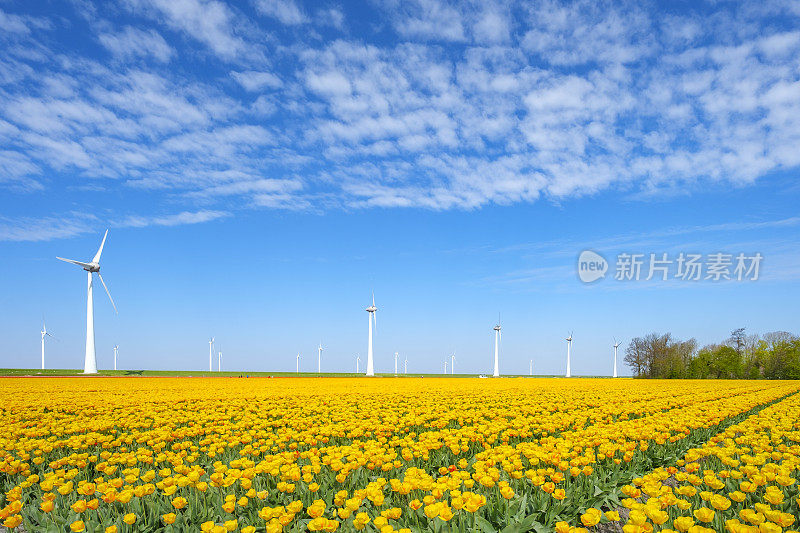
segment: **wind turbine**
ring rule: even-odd
[[[373,342],[373,321],[376,329],[377,329],[376,316],[377,307],[375,306],[374,295],[373,291],[372,298],[372,305],[366,308],[368,315],[369,328],[368,341],[368,348],[367,367],[366,376],[374,376]]]
[[[569,335],[565,340],[567,341],[567,357],[566,372],[565,377],[569,378],[571,375],[570,359],[571,351],[571,344],[573,339],[571,331]]]
[[[397,369],[398,357],[399,353],[397,352],[395,352],[394,365],[394,374],[396,377],[398,372]]]
[[[495,332],[495,338],[494,361],[494,366],[493,377],[500,377],[499,368],[499,343],[501,339],[501,333],[500,316],[498,313],[498,324],[493,328]]]
[[[215,337],[212,337],[209,342],[209,372],[213,371],[212,361],[213,351],[213,347],[215,339]]]
[[[454,375],[455,361],[455,350],[452,355],[451,353],[451,375]]]
[[[300,374],[299,373],[299,366],[300,356],[299,352],[298,352],[296,360],[296,373]]]
[[[529,363],[529,376],[532,376],[533,364],[533,360],[531,359]]]
[[[321,353],[323,350],[323,346],[322,348],[321,343],[320,341],[318,348],[318,373],[321,373]]]
[[[218,354],[218,372],[221,372],[221,362],[222,354],[221,349],[219,349]]]
[[[404,367],[404,374],[407,374],[407,365],[408,361],[407,356],[405,356]]]
[[[43,317],[43,328],[41,332],[41,369],[44,370],[45,368],[45,336],[52,336],[46,329],[46,325]]]
[[[617,378],[617,350],[621,343],[617,342],[615,338],[614,341],[614,359],[613,374],[613,378]]]
[[[356,369],[356,374],[360,373],[359,367],[360,365],[360,356],[361,355],[357,354]]]
[[[100,273],[100,266],[99,262],[107,236],[109,230],[106,230],[100,246],[96,254],[90,262],[83,262],[57,257],[57,259],[80,266],[87,272],[88,285],[87,288],[87,315],[86,344],[84,370],[84,374],[92,374],[97,373],[94,330],[93,301],[93,279],[92,274],[96,272],[112,304],[116,314],[117,310],[116,307],[108,289]]]
[[[444,365],[444,375],[448,374],[447,373],[447,366],[448,364],[446,359],[445,358]]]
[[[117,361],[118,345],[115,345],[114,348],[114,369],[116,372],[117,368]]]

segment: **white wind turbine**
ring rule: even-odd
[[[447,372],[447,369],[448,363],[446,359],[445,358],[444,365],[444,373],[446,376]]]
[[[118,345],[115,345],[114,348],[114,369],[116,372],[117,368],[117,363]]]
[[[221,361],[222,357],[221,346],[218,352],[218,372],[221,372]]]
[[[501,332],[500,317],[498,313],[498,324],[493,328],[495,332],[495,338],[494,361],[494,366],[493,377],[500,377],[499,368],[499,343],[501,339]]]
[[[614,359],[613,374],[613,378],[617,378],[618,377],[617,372],[617,350],[621,343],[617,342],[615,338],[614,341]]]
[[[455,361],[455,350],[452,355],[451,353],[451,375],[454,375]]]
[[[571,355],[571,344],[573,339],[571,331],[569,335],[565,340],[567,341],[567,355],[566,372],[565,377],[569,378],[571,375],[570,359]]]
[[[529,376],[532,376],[533,364],[533,360],[531,359],[529,363]]]
[[[397,376],[398,372],[397,363],[398,365],[398,359],[399,353],[397,352],[395,352],[394,365],[394,375]]]
[[[87,290],[87,315],[86,344],[84,368],[84,374],[90,374],[97,373],[94,330],[93,301],[93,279],[92,274],[96,272],[112,304],[116,314],[117,310],[116,307],[108,289],[100,273],[100,266],[99,262],[107,236],[109,230],[106,230],[100,246],[96,254],[90,262],[83,262],[57,257],[57,259],[80,266],[87,272],[88,285]]]
[[[357,354],[356,369],[356,374],[360,373],[359,367],[360,365],[360,354]]]
[[[321,343],[320,341],[318,348],[318,373],[321,373],[321,353],[323,350],[323,346],[322,348]]]
[[[372,305],[366,308],[368,315],[369,328],[368,339],[368,348],[367,367],[366,376],[374,376],[373,340],[373,321],[376,329],[377,329],[376,316],[377,307],[375,306],[374,293],[372,295]]]
[[[44,370],[45,368],[45,337],[48,336],[53,337],[46,329],[46,325],[43,317],[43,328],[41,332],[41,369]]]
[[[405,356],[404,365],[404,374],[407,374],[407,365],[408,361],[407,356]]]
[[[300,356],[299,351],[296,358],[296,373],[300,374],[299,373],[299,366]]]
[[[215,337],[212,337],[209,342],[209,372],[213,371],[213,365],[212,361],[213,355],[213,347],[215,339]]]

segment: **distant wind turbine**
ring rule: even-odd
[[[218,372],[221,372],[221,362],[222,356],[221,347],[218,352]]]
[[[215,339],[215,337],[212,337],[209,342],[209,372],[213,371],[212,361],[213,353],[213,347]]]
[[[398,363],[398,359],[399,353],[397,352],[395,352],[394,365],[394,375],[397,376],[398,372],[398,367],[397,369]]]
[[[445,358],[444,365],[444,373],[446,376],[447,372],[447,369],[448,363],[446,359]]]
[[[300,356],[299,352],[298,352],[296,360],[296,373],[300,374],[299,373],[299,366]]]
[[[117,310],[116,307],[108,289],[100,273],[100,266],[99,262],[107,236],[109,230],[106,230],[100,246],[96,254],[90,262],[83,262],[57,257],[57,259],[80,266],[87,272],[88,285],[87,288],[87,319],[84,373],[89,374],[97,373],[94,330],[93,307],[93,273],[97,273],[100,280],[112,304],[116,314]]]
[[[407,365],[408,361],[407,356],[405,356],[404,365],[404,374],[407,374]]]
[[[45,368],[45,337],[48,336],[53,337],[46,329],[46,325],[43,316],[43,328],[41,332],[41,369],[44,370]]]
[[[321,343],[320,341],[318,348],[318,373],[321,373],[321,353],[323,350],[323,346],[322,348]]]
[[[565,377],[569,378],[571,375],[570,359],[571,355],[571,345],[573,338],[571,331],[569,335],[565,340],[567,341],[567,355],[566,372]]]
[[[618,377],[617,372],[617,350],[621,343],[616,341],[616,339],[614,339],[614,357],[613,374],[613,378],[617,378]]]
[[[493,377],[500,377],[499,368],[499,343],[501,339],[501,330],[500,317],[498,313],[498,324],[493,328],[495,332],[495,338],[494,361],[494,366]]]
[[[529,363],[529,376],[532,376],[533,364],[533,360],[531,359]]]
[[[118,349],[119,345],[115,345],[114,348],[114,369],[116,372],[117,368],[117,359]]]
[[[356,374],[360,373],[359,367],[360,365],[360,356],[361,355],[357,354],[356,369]]]
[[[454,375],[455,361],[455,350],[452,355],[451,353],[451,375]]]
[[[368,334],[368,348],[367,367],[366,376],[374,376],[373,340],[373,322],[377,330],[376,315],[377,307],[375,306],[374,293],[372,295],[372,302],[371,306],[367,307],[369,325]]]

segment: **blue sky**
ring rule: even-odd
[[[563,373],[566,334],[574,329],[573,374],[610,374],[612,341],[661,330],[709,344],[742,325],[750,332],[796,331],[799,270],[800,10],[796,2],[484,2],[453,3],[437,0],[345,2],[162,0],[27,2],[0,0],[0,300],[3,367],[36,367],[42,314],[57,339],[47,346],[48,367],[78,368],[83,360],[86,281],[79,270],[54,258],[91,259],[105,228],[111,228],[101,269],[120,310],[117,316],[96,283],[95,316],[99,368],[112,366],[112,346],[119,343],[121,368],[205,369],[210,335],[219,339],[227,369],[292,370],[299,350],[304,370],[315,369],[317,342],[324,343],[323,370],[338,371],[354,367],[355,353],[366,354],[367,306],[374,288],[378,308],[376,371],[388,371],[397,350],[415,372],[436,372],[454,349],[459,371],[490,372],[493,325],[502,312],[501,372],[526,373],[531,358],[540,373]],[[618,253],[763,254],[757,281],[615,281],[612,274]],[[596,250],[612,264],[606,279],[584,285],[575,272],[579,252]]]

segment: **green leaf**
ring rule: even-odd
[[[530,529],[536,532],[537,533],[549,533],[550,530],[543,524],[537,521],[533,521]]]
[[[485,533],[496,533],[497,529],[488,521],[484,518],[480,516],[476,516],[476,525]]]
[[[535,522],[534,515],[532,515],[522,520],[511,524],[510,524],[503,529],[501,533],[524,533],[530,530],[534,522]]]

